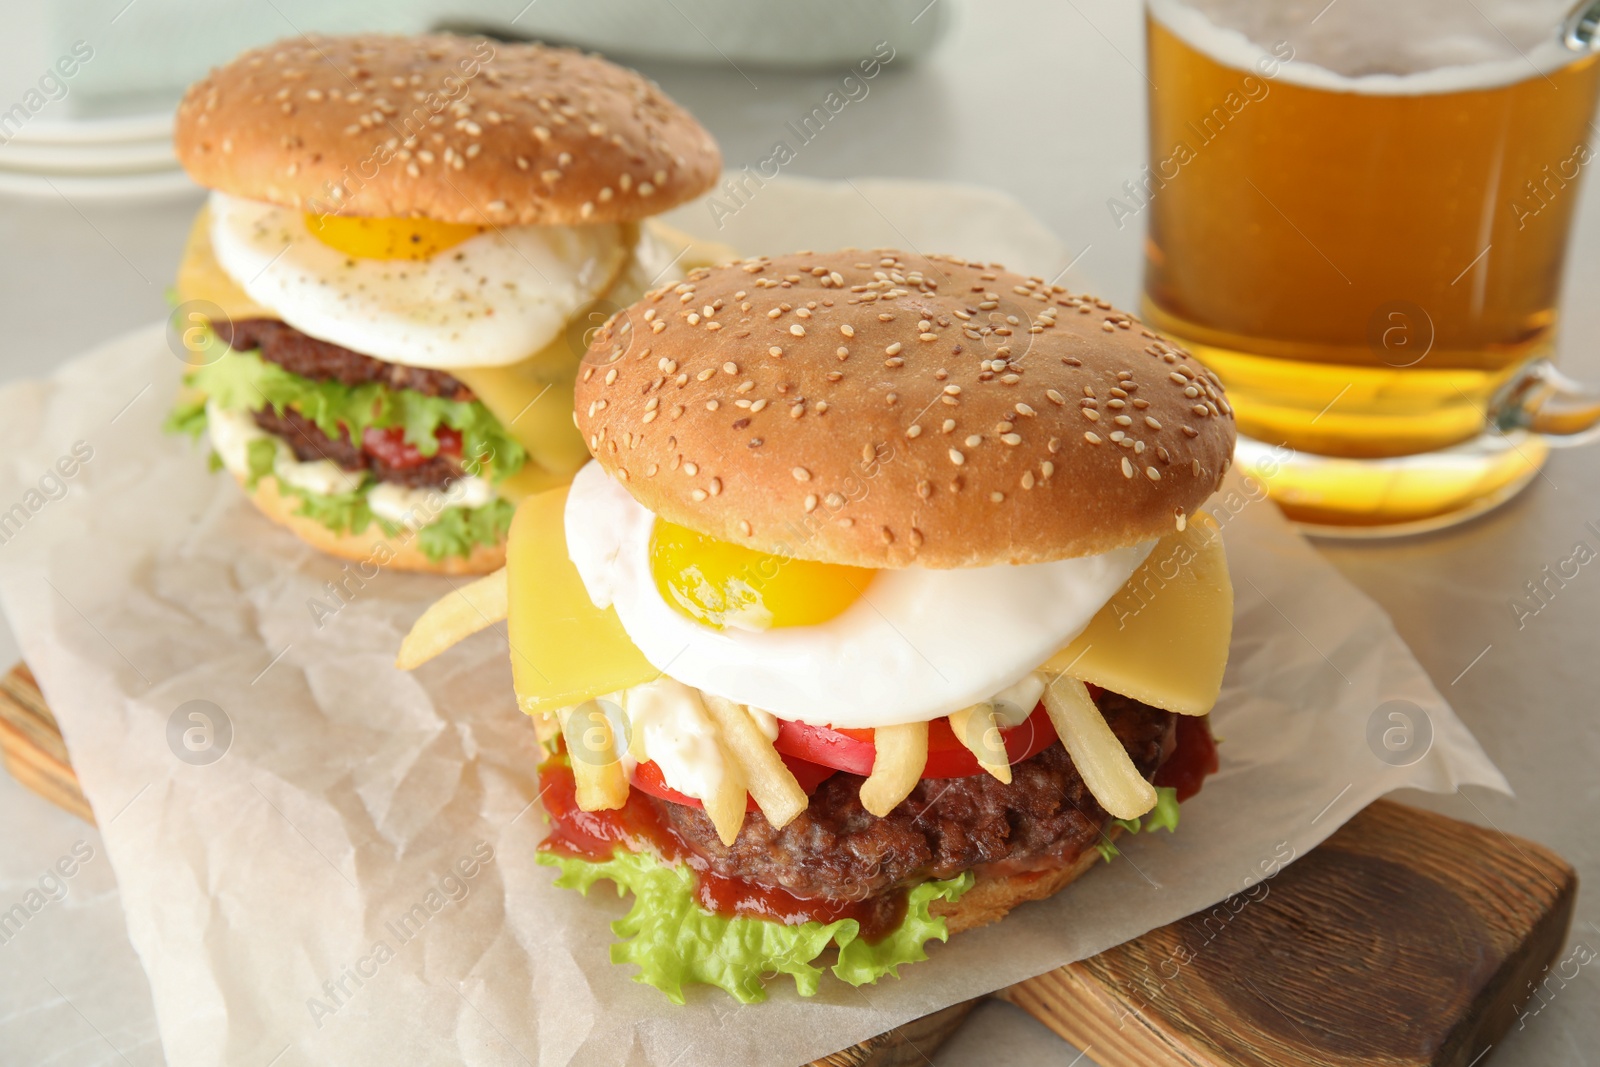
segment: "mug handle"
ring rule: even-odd
[[[1503,433],[1513,430],[1524,430],[1542,434],[1551,447],[1567,447],[1585,444],[1600,438],[1600,392],[1563,374],[1547,359],[1534,360],[1514,379],[1503,388],[1489,408],[1490,424]]]

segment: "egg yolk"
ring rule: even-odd
[[[693,620],[719,630],[727,626],[756,631],[777,627],[814,625],[836,617],[857,600],[873,577],[874,570],[769,554],[720,540],[657,518],[649,547],[653,580],[666,602]]]
[[[354,257],[384,260],[426,260],[483,232],[487,227],[421,218],[373,218],[307,214],[304,219],[311,234],[329,247]]]

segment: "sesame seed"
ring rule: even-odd
[[[1132,418],[1125,415],[1118,415],[1113,420],[1117,425],[1126,427],[1132,425]]]
[[[948,454],[952,463],[959,466],[965,463],[965,457],[961,452],[955,449],[950,449]]]
[[[1148,479],[1152,481],[1159,481],[1161,477],[1160,471],[1153,466],[1145,467],[1145,473]]]
[[[1048,480],[1053,474],[1055,469],[1053,463],[1049,461],[1045,461],[1040,464],[1041,475],[1043,479]]]
[[[630,476],[626,468],[619,466],[617,469],[616,474],[619,481],[627,481]]]
[[[1121,461],[1121,468],[1123,475],[1127,478],[1131,479],[1134,474],[1134,469],[1129,459],[1125,455]]]
[[[1031,417],[1035,415],[1034,409],[1026,403],[1017,403],[1014,409],[1017,414],[1027,417]]]
[[[707,499],[708,494],[705,490],[696,488],[692,491],[691,498],[696,502],[701,502]]]
[[[1199,431],[1187,425],[1182,425],[1180,428],[1181,432],[1187,437],[1194,438],[1199,435]]]
[[[739,524],[739,528],[742,535],[748,537],[752,535],[753,529],[749,521],[741,520]]]
[[[1146,416],[1144,421],[1149,428],[1156,430],[1160,430],[1162,427],[1160,422],[1152,416]]]
[[[730,375],[734,375],[738,373],[738,367],[736,363],[730,361],[724,363],[722,368],[724,372]]]
[[[1053,388],[1047,391],[1047,397],[1054,403],[1058,405],[1064,405],[1065,401],[1063,396]]]
[[[1035,477],[1032,471],[1025,471],[1021,477],[1020,483],[1025,490],[1031,490],[1035,484]]]
[[[936,341],[938,339],[936,334],[928,332],[919,334],[919,340],[926,342]]]
[[[841,346],[836,349],[836,355],[839,360],[843,361],[847,359],[849,355],[849,351],[847,347]]]
[[[720,401],[713,399],[706,402],[706,410],[715,412],[720,406]]]
[[[912,424],[905,432],[905,436],[909,439],[913,439],[921,435],[922,429],[919,424]]]
[[[808,513],[812,512],[816,507],[818,503],[818,497],[814,494],[809,494],[805,497],[804,504],[804,510]]]
[[[998,491],[990,493],[990,498],[991,502],[996,503],[1004,502],[1004,494]]]
[[[1084,437],[1090,443],[1094,445],[1098,445],[1102,443],[1102,438],[1094,432],[1085,432]]]
[[[695,476],[698,472],[698,465],[692,462],[685,462],[683,465],[683,470],[690,476]]]
[[[720,494],[722,486],[720,479],[713,477],[710,482],[708,488],[710,495],[715,496]]]
[[[854,328],[850,324],[846,323],[840,326],[841,333],[847,338],[853,338],[855,334]]]
[[[1014,433],[1006,433],[1001,436],[1001,441],[1009,446],[1016,446],[1022,444],[1022,439],[1021,435]]]
[[[811,477],[810,471],[802,467],[795,467],[792,471],[793,476],[797,481],[802,482],[809,481]]]
[[[885,353],[890,356],[896,356],[902,349],[902,344],[898,341],[888,345],[885,349]]]
[[[946,385],[943,391],[946,396],[958,396],[961,392],[961,388],[956,385]]]
[[[941,426],[941,431],[946,434],[950,433],[955,429],[956,423],[954,419],[946,419]]]
[[[844,503],[844,499],[839,493],[830,493],[825,496],[824,501],[830,508],[836,509],[842,507]]]
[[[716,371],[712,368],[706,368],[696,374],[695,377],[697,381],[703,382],[710,379]]]
[[[981,435],[969,435],[965,440],[966,446],[970,448],[976,448],[982,443],[982,439]]]
[[[1080,411],[1084,417],[1091,421],[1098,421],[1100,417],[1099,412],[1091,408],[1082,408]]]
[[[783,355],[783,349],[779,346],[774,345],[769,347],[768,354],[773,357],[781,358]]]
[[[1192,462],[1192,471],[1195,477],[1199,477],[1202,473],[1202,467],[1198,459],[1194,459]]]

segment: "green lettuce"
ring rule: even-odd
[[[609,860],[599,861],[540,851],[537,861],[560,869],[555,885],[587,893],[597,880],[606,879],[616,884],[619,896],[631,892],[635,899],[628,914],[610,925],[621,940],[611,946],[611,962],[638,966],[636,980],[655,987],[675,1003],[684,1004],[684,985],[697,983],[717,986],[745,1004],[765,999],[763,975],[790,974],[801,996],[815,995],[823,971],[812,962],[832,944],[839,949],[832,973],[854,986],[875,982],[884,975],[898,976],[899,965],[926,959],[925,943],[948,938],[945,919],[931,915],[930,906],[936,900],[956,901],[973,886],[974,877],[970,871],[948,880],[923,883],[909,891],[905,918],[896,929],[874,945],[861,940],[856,919],[788,925],[769,920],[709,913],[696,903],[694,873],[682,864],[664,864],[650,854],[618,850]]]
[[[476,544],[491,545],[499,543],[509,528],[516,507],[506,500],[497,499],[482,507],[470,508],[454,506],[443,509],[434,520],[416,531],[417,547],[431,560],[469,556]],[[397,536],[403,528],[373,513],[368,505],[366,487],[342,494],[318,494],[286,483],[280,479],[277,484],[279,493],[299,501],[295,514],[313,519],[337,533],[360,534],[374,523],[389,537]]]
[[[350,386],[334,380],[315,381],[292,373],[250,351],[227,350],[221,358],[193,370],[184,379],[191,392],[168,417],[168,428],[198,436],[207,397],[225,409],[254,411],[269,406],[281,415],[288,408],[314,423],[324,434],[337,441],[346,431],[357,442],[367,428],[403,428],[405,441],[427,457],[438,452],[437,428],[448,427],[462,434],[462,454],[469,459],[487,458],[492,464],[491,478],[498,481],[520,469],[527,460],[526,450],[479,401],[453,400],[371,382]]]
[[[1178,829],[1180,808],[1175,787],[1156,787],[1157,801],[1153,809],[1140,819],[1115,819],[1113,824],[1121,827],[1130,834],[1136,834],[1143,830],[1149,833],[1161,828],[1173,833]],[[1110,861],[1121,852],[1108,837],[1096,843],[1095,847],[1106,862]]]

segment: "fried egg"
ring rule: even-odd
[[[784,604],[765,600],[755,629],[748,609],[716,616],[703,611],[704,594],[694,604],[670,602],[662,589],[701,590],[720,569],[714,558],[699,566],[686,561],[681,537],[667,554],[655,547],[660,521],[592,461],[579,472],[570,489],[565,512],[567,551],[595,605],[612,606],[629,637],[652,666],[682,683],[791,720],[850,728],[928,721],[991,698],[1017,684],[1080,632],[1149,554],[1154,541],[1098,555],[1036,564],[934,570],[917,567],[877,571],[854,583],[856,595],[823,620],[804,601],[817,576],[832,565],[801,561],[780,562],[801,577],[780,582],[757,577],[751,596],[783,589]],[[662,572],[663,563],[685,572],[681,579]],[[804,621],[783,626],[784,616]]]
[[[557,337],[573,315],[607,290],[629,255],[620,225],[479,228],[419,221],[408,241],[396,243],[389,220],[332,219],[316,233],[317,218],[278,206],[212,192],[210,237],[219,264],[254,299],[306,334],[388,362],[445,370],[466,366],[498,366],[519,362]]]

